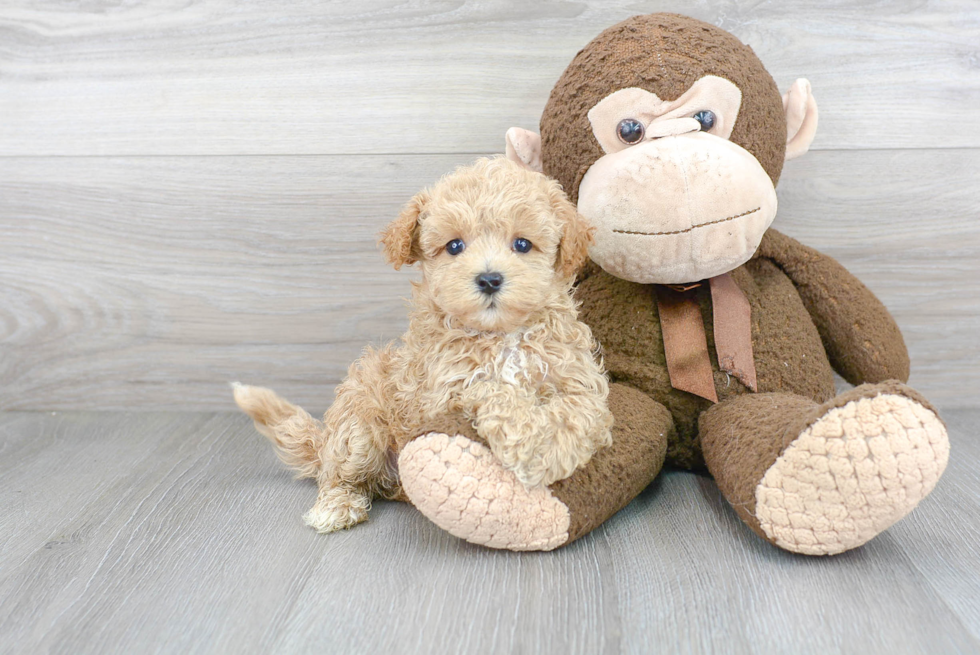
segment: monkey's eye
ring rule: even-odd
[[[513,244],[513,249],[520,253],[526,253],[530,251],[532,247],[532,243],[528,240],[524,238],[516,238]]]
[[[627,145],[631,145],[640,141],[644,135],[644,126],[639,120],[628,118],[619,122],[617,129],[617,134],[620,140]]]
[[[701,124],[701,131],[708,131],[714,126],[716,118],[715,114],[709,110],[701,110],[692,117]]]
[[[454,239],[447,243],[445,247],[447,253],[453,256],[460,254],[465,248],[465,243],[460,239]]]

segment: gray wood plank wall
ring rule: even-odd
[[[409,272],[388,271],[374,245],[375,235],[413,193],[456,165],[501,150],[503,133],[512,124],[534,129],[551,86],[574,53],[603,28],[636,13],[659,10],[684,12],[728,29],[753,47],[783,89],[800,75],[811,79],[821,110],[820,130],[810,154],[787,165],[779,187],[780,209],[775,226],[840,259],[882,297],[902,326],[913,358],[913,384],[942,406],[977,406],[980,375],[980,5],[975,0],[866,2],[587,1],[280,2],[243,5],[227,0],[164,2],[6,3],[0,7],[0,409],[228,409],[227,381],[238,379],[272,386],[313,409],[323,410],[347,365],[365,343],[396,337],[403,330]]]

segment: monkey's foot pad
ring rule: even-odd
[[[452,436],[440,433],[431,433],[412,440],[399,455],[399,473],[403,489],[415,507],[442,529],[469,542],[493,548],[525,551],[553,549],[567,542],[570,519],[568,508],[545,487],[526,488],[513,473],[505,469],[486,446],[460,435]]]
[[[906,515],[934,488],[948,462],[949,444],[946,429],[936,414],[908,397],[896,394],[883,394],[852,401],[825,414],[793,441],[766,473],[756,489],[756,516],[764,532],[776,545],[794,552],[813,555],[835,554],[860,546]]]

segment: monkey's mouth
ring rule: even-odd
[[[699,228],[718,224],[744,217],[760,211],[762,207],[757,208],[724,218],[706,222],[692,226],[682,230],[655,232],[646,232],[616,229],[611,230],[616,233],[631,235],[654,236],[667,236],[687,233]]]

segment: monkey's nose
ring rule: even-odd
[[[673,119],[662,119],[653,121],[647,129],[645,135],[647,139],[656,138],[660,138],[668,136],[677,136],[693,132],[697,132],[701,130],[701,124],[695,119],[691,117],[685,117]]]
[[[491,295],[499,291],[503,283],[504,279],[503,275],[498,272],[488,272],[480,274],[476,278],[476,283],[481,292],[487,295]]]

